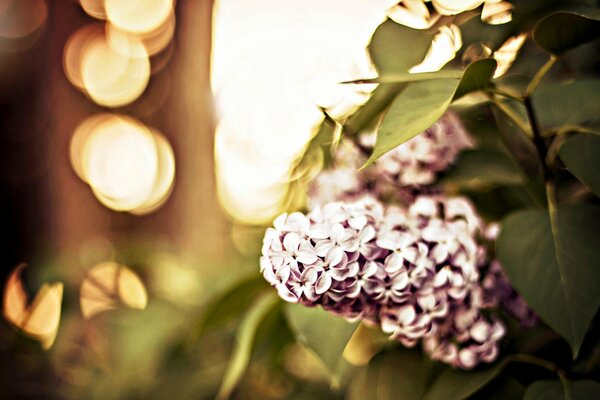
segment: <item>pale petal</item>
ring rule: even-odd
[[[294,232],[290,232],[285,235],[285,236],[283,240],[283,244],[285,249],[289,252],[293,254],[294,254],[298,251],[300,243],[300,238],[298,234]]]
[[[284,300],[288,302],[295,303],[299,302],[298,301],[298,297],[293,293],[284,285],[283,284],[277,286],[278,295]]]
[[[335,246],[334,242],[330,240],[321,240],[315,245],[315,249],[318,256],[323,257],[325,257],[330,250]]]
[[[394,252],[389,255],[385,260],[384,265],[385,270],[389,273],[392,274],[400,270],[404,267],[403,264],[404,260],[403,256],[399,253]]]
[[[315,283],[318,277],[317,269],[310,267],[308,268],[307,268],[302,272],[301,279],[302,282],[311,283]]]
[[[318,280],[316,282],[315,288],[315,292],[320,295],[324,293],[330,288],[332,284],[332,280],[330,275],[326,273],[322,273]]]

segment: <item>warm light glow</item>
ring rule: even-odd
[[[107,35],[112,47],[125,54],[128,53],[129,43],[132,39],[140,41],[146,49],[148,55],[153,55],[158,53],[165,49],[173,39],[175,28],[175,15],[172,11],[166,20],[160,25],[153,30],[148,32],[137,34],[121,30],[118,26],[107,24]]]
[[[368,91],[357,85],[338,85],[341,81],[370,77],[372,73],[365,49],[374,30],[385,19],[387,10],[392,6],[390,0],[359,1],[335,0],[325,3],[319,0],[268,0],[241,2],[223,0],[216,3],[215,11],[211,81],[219,120],[215,145],[218,191],[223,206],[234,218],[242,222],[254,223],[269,221],[288,204],[290,175],[293,166],[324,117],[319,107],[326,107],[336,118],[342,118],[355,107],[366,100]]]
[[[87,319],[102,312],[116,308],[120,304],[137,309],[145,309],[147,304],[147,294],[145,286],[140,279],[133,271],[126,267],[113,262],[102,262],[92,267],[88,272],[80,287],[80,305],[83,316]]]
[[[23,263],[15,269],[10,275],[5,285],[3,300],[3,313],[6,319],[14,326],[29,336],[39,341],[44,349],[49,349],[55,341],[60,321],[61,308],[63,292],[63,283],[45,284],[41,287],[31,305],[27,306],[28,298],[21,279],[21,273],[25,266]]]
[[[104,27],[100,24],[88,24],[73,33],[66,42],[63,58],[63,66],[65,73],[71,84],[78,88],[82,89],[84,86],[81,71],[81,65],[84,53],[91,43],[102,39],[104,35]]]
[[[492,25],[498,25],[510,22],[512,19],[512,11],[514,7],[511,3],[501,0],[487,0],[484,4],[482,11],[481,17],[482,21]]]
[[[440,14],[437,13],[431,14],[428,9],[424,1],[425,0],[405,0],[400,3],[393,6],[388,13],[389,18],[399,24],[416,29],[429,29],[433,24],[439,20]]]
[[[126,117],[109,114],[100,114],[84,121],[76,130],[71,143],[71,161],[74,169],[81,179],[89,184],[98,200],[107,207],[117,211],[127,211],[137,214],[144,214],[154,211],[166,201],[173,185],[175,170],[174,154],[168,141],[159,133],[146,127],[139,121]]]
[[[497,78],[505,74],[512,65],[517,56],[519,51],[523,45],[527,37],[527,34],[521,34],[507,40],[499,49],[494,52],[493,56],[497,63],[497,67],[493,78]]]
[[[147,52],[143,44],[138,40],[128,37],[126,41],[122,40],[118,48],[112,47],[105,37],[96,37],[86,45],[83,51],[81,62],[81,75],[84,87],[89,96],[97,103],[104,106],[115,107],[126,105],[137,99],[144,91],[148,83],[150,75],[150,63]]]
[[[106,13],[104,4],[106,0],[79,0],[81,6],[84,11],[89,15],[94,18],[100,19],[102,20],[106,19]]]
[[[137,34],[150,32],[156,29],[165,22],[173,10],[173,0],[105,0],[105,7],[107,18],[113,25],[126,32]]]
[[[455,25],[451,25],[447,26],[442,26],[439,31],[434,37],[431,45],[422,63],[413,67],[408,71],[411,73],[421,73],[438,71],[445,65],[455,57],[456,53],[462,46],[462,37],[459,28]]]

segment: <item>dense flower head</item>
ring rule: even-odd
[[[332,202],[316,207],[307,215],[301,213],[283,214],[275,220],[274,226],[266,230],[260,263],[263,275],[284,300],[311,306],[319,305],[329,311],[352,320],[362,319],[380,325],[383,331],[406,346],[422,343],[425,350],[433,358],[461,368],[469,369],[481,362],[491,362],[497,357],[499,342],[506,332],[501,320],[487,312],[510,298],[515,293],[495,289],[499,265],[495,262],[490,266],[486,249],[481,240],[486,227],[466,198],[421,195],[409,207],[385,206],[373,197],[366,196],[350,201]]]
[[[336,200],[349,200],[364,192],[370,192],[380,198],[393,198],[398,202],[406,204],[411,202],[417,194],[430,191],[427,187],[433,184],[438,174],[453,164],[461,150],[472,146],[472,142],[455,113],[448,112],[429,128],[420,134],[385,154],[372,165],[361,172],[356,171],[367,159],[375,144],[375,135],[371,133],[361,135],[356,143],[349,139],[343,139],[333,153],[334,168],[322,171],[313,182],[309,194],[309,203],[310,207]]]

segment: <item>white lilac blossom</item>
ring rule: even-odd
[[[448,112],[427,130],[385,154],[372,165],[361,172],[357,171],[372,151],[375,144],[375,134],[365,134],[359,137],[358,144],[349,139],[343,139],[333,153],[333,168],[322,171],[313,181],[309,193],[309,208],[332,201],[349,200],[359,197],[365,192],[369,192],[382,199],[392,198],[397,202],[405,204],[410,203],[418,193],[428,193],[438,174],[454,163],[460,151],[466,148],[472,147],[472,142],[456,114]]]
[[[498,261],[490,263],[481,237],[493,235],[498,229],[487,229],[469,201],[462,197],[426,196],[422,195],[407,208],[384,206],[377,200],[368,196],[352,201],[330,203],[317,207],[307,215],[299,213],[283,214],[265,234],[260,265],[264,276],[284,300],[309,306],[319,305],[331,312],[352,320],[362,319],[368,322],[381,325],[383,331],[406,346],[422,343],[425,351],[433,358],[463,369],[470,369],[482,362],[493,362],[498,354],[500,341],[505,333],[505,326],[497,315],[498,307],[516,303],[517,296],[503,276]],[[525,303],[518,303],[513,314],[522,319],[530,315]]]

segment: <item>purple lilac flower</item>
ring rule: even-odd
[[[365,163],[375,144],[375,132],[367,133],[360,136],[357,143],[349,139],[342,139],[333,153],[333,168],[322,171],[313,181],[309,193],[309,206],[312,208],[332,201],[349,200],[359,197],[367,190],[382,199],[390,197],[403,204],[409,204],[417,194],[431,192],[428,186],[434,183],[437,174],[453,164],[459,152],[466,148],[472,147],[472,142],[455,113],[448,112],[427,130],[385,154],[370,167],[360,174],[357,170]]]
[[[384,207],[378,200],[368,196],[352,201],[327,203],[314,209],[306,216],[300,213],[284,214],[276,219],[273,227],[266,230],[260,263],[262,274],[284,300],[311,306],[319,305],[331,312],[351,320],[361,320],[380,325],[383,331],[406,346],[422,343],[425,351],[433,358],[463,369],[472,368],[481,362],[491,362],[497,358],[499,342],[505,334],[505,326],[493,313],[498,306],[512,304],[516,316],[526,317],[526,312],[516,306],[516,294],[505,279],[497,261],[489,264],[487,252],[480,239],[486,228],[468,200],[458,197],[437,196],[420,196],[407,208],[392,206]]]

